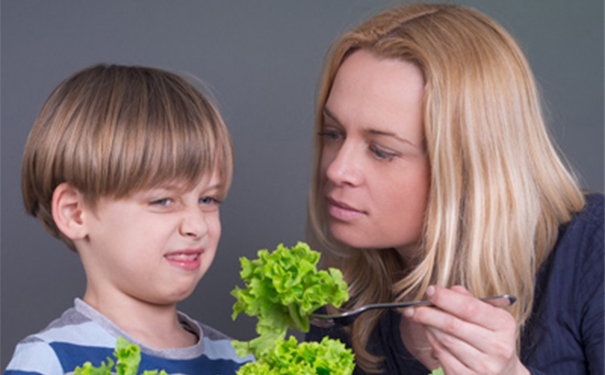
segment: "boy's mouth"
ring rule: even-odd
[[[194,270],[200,267],[201,261],[201,256],[205,250],[200,248],[201,249],[190,249],[171,252],[165,255],[165,259],[169,261],[173,265],[179,268],[187,270]]]

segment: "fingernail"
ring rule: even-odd
[[[434,286],[429,286],[426,291],[427,296],[430,297],[434,295],[435,291],[435,290]]]
[[[406,308],[403,310],[403,314],[406,318],[410,318],[414,316],[415,310],[413,307],[408,307],[410,308]]]

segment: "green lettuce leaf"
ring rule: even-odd
[[[111,358],[107,357],[107,363],[103,362],[97,367],[93,366],[91,362],[84,363],[82,367],[77,366],[74,371],[74,375],[111,375],[115,364],[115,374],[120,375],[137,375],[141,359],[140,350],[139,346],[131,343],[122,337],[118,337],[115,349],[113,354],[116,360],[115,363]],[[142,373],[142,375],[157,375],[159,370],[147,370]],[[159,375],[169,375],[163,370],[159,371]]]
[[[110,358],[107,357],[108,363],[102,362],[100,366],[96,367],[92,365],[91,361],[86,362],[80,367],[78,366],[74,371],[74,375],[110,375],[113,367],[114,363]]]
[[[239,356],[253,354],[258,358],[275,346],[276,340],[284,339],[289,328],[304,332],[309,331],[309,315],[320,307],[330,304],[338,307],[349,298],[346,284],[340,271],[335,269],[317,271],[317,264],[321,255],[312,249],[305,243],[300,242],[291,249],[280,244],[272,253],[265,249],[257,251],[258,259],[251,261],[246,258],[240,258],[241,268],[240,276],[245,283],[245,289],[236,287],[231,293],[237,300],[233,307],[233,320],[241,313],[258,317],[256,331],[260,336],[248,342],[233,342]]]
[[[238,370],[237,375],[286,375],[290,374],[305,375],[329,374],[334,375],[348,375],[352,374],[354,366],[352,350],[346,348],[340,341],[325,337],[320,343],[314,342],[303,342],[299,344],[292,335],[287,341],[282,339],[278,340],[274,346],[269,350],[261,360],[247,363]]]
[[[429,375],[445,375],[444,371],[443,371],[442,367],[440,367],[432,371]]]

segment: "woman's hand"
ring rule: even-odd
[[[516,323],[511,314],[502,308],[495,307],[479,300],[463,287],[458,286],[448,289],[437,286],[432,286],[427,289],[427,295],[429,299],[435,306],[431,307],[417,307],[404,310],[404,316],[413,322],[423,325],[427,330],[427,335],[436,356],[447,375],[530,375],[529,371],[521,364],[516,351]]]

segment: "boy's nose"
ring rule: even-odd
[[[197,239],[203,237],[207,233],[208,227],[205,213],[197,209],[192,208],[186,211],[181,224],[180,229],[181,235]]]
[[[354,145],[348,145],[345,143],[335,154],[327,167],[326,176],[329,180],[337,185],[347,185],[356,186],[360,184],[363,178],[359,155],[360,149]]]

